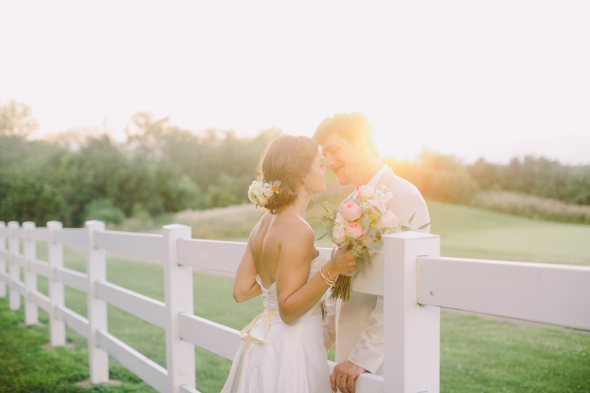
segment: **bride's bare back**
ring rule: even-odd
[[[271,214],[267,213],[261,219],[251,233],[249,240],[252,257],[259,275],[265,288],[269,288],[277,279],[278,264],[281,248],[281,244],[297,242],[299,247],[307,248],[309,252],[309,262],[315,257],[316,253],[315,247],[309,245],[309,242],[299,242],[303,234],[313,232],[310,226],[300,218],[293,214]]]

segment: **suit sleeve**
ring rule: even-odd
[[[349,356],[348,360],[354,364],[363,368],[371,373],[375,373],[379,368],[383,361],[384,354],[383,335],[383,296],[377,296],[376,306],[371,315],[369,326],[362,331],[361,335],[361,339]]]
[[[377,296],[376,305],[371,315],[369,326],[362,331],[361,335],[361,339],[349,356],[348,360],[374,374],[383,362],[384,351],[383,340],[383,322],[384,318],[383,307],[383,296]],[[418,191],[394,196],[393,200],[387,204],[387,208],[392,211],[395,215],[407,225],[410,218],[415,213],[414,219],[410,225],[411,228],[417,228],[425,224],[430,222],[428,211],[424,200]],[[430,233],[430,226],[419,231],[419,232]]]
[[[414,190],[414,192],[410,192],[395,196],[386,206],[390,210],[407,226],[417,231],[415,232],[430,233],[430,226],[423,229],[417,229],[424,224],[430,223],[430,219],[426,203],[417,189]],[[409,220],[414,214],[414,218],[410,224]]]
[[[327,298],[325,302],[326,311],[327,313],[326,317],[326,321],[323,325],[323,332],[324,344],[327,352],[334,346],[336,341],[335,332],[335,320],[337,304],[337,300],[330,298],[332,293],[329,293]]]

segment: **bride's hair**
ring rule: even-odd
[[[275,181],[280,181],[279,193],[272,196],[267,202],[265,206],[272,214],[276,214],[282,209],[293,203],[297,198],[297,185],[310,171],[314,160],[318,151],[318,142],[308,137],[302,136],[281,135],[273,140],[266,150],[261,160],[257,170],[260,178],[263,182],[268,183]]]

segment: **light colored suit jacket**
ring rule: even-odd
[[[335,359],[338,363],[348,360],[372,373],[382,375],[383,351],[383,297],[374,295],[351,292],[349,300],[346,304],[339,299],[336,301],[328,298],[326,304],[328,313],[324,327],[324,341],[327,351],[336,343],[336,354]],[[385,184],[394,197],[386,203],[387,209],[391,211],[407,225],[410,218],[415,212],[415,217],[410,225],[413,229],[430,222],[427,206],[421,194],[413,184],[395,175],[388,167],[376,184],[375,189],[379,190]],[[430,226],[419,231],[430,233]]]

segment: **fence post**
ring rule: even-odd
[[[106,280],[106,263],[105,250],[95,248],[95,232],[104,231],[105,226],[104,222],[92,220],[85,223],[88,238],[87,251],[86,270],[89,282],[89,287],[87,297],[87,313],[90,329],[88,343],[90,378],[90,382],[93,384],[105,383],[109,381],[109,363],[108,354],[102,349],[98,347],[98,341],[97,330],[107,330],[107,303],[96,297],[96,290],[95,283],[99,280]]]
[[[6,268],[6,259],[3,254],[6,250],[6,226],[5,222],[0,222],[0,273],[5,274],[7,273]],[[7,293],[7,282],[5,282],[5,279],[0,276],[0,298],[6,297]]]
[[[36,273],[30,270],[29,261],[32,261],[36,259],[36,242],[32,237],[32,233],[36,227],[36,223],[29,221],[23,223],[22,227],[24,256],[25,260],[24,277],[27,296],[25,298],[25,324],[38,324],[38,307],[33,297],[33,292],[37,290],[37,277]]]
[[[191,239],[192,227],[176,224],[163,226],[163,233],[166,250],[164,262],[164,273],[165,301],[167,313],[166,330],[166,362],[169,381],[173,393],[179,393],[181,385],[187,385],[191,388],[195,388],[195,359],[194,344],[180,338],[179,314],[183,312],[193,314],[194,310],[193,303],[193,275],[192,268],[188,266],[179,266],[178,261],[178,239]]]
[[[66,336],[65,323],[59,319],[58,307],[65,305],[64,300],[64,284],[57,280],[57,269],[63,268],[63,245],[57,238],[58,233],[62,228],[62,223],[57,221],[51,221],[47,223],[48,235],[48,261],[50,272],[48,280],[48,286],[50,301],[50,345],[53,347],[63,346],[66,342]]]
[[[417,303],[417,277],[416,260],[418,256],[427,256],[436,257],[440,256],[440,238],[436,235],[414,232],[404,232],[385,236],[384,244],[384,381],[389,393],[440,393],[440,308],[432,306],[422,306]]]
[[[15,221],[8,222],[9,234],[9,253],[13,256],[18,254],[20,246],[18,234],[19,228],[19,223]],[[9,292],[9,310],[19,310],[21,306],[20,295],[19,291],[13,286],[11,286]],[[15,260],[11,258],[9,265],[9,274],[12,281],[20,281],[20,270],[19,266]]]

